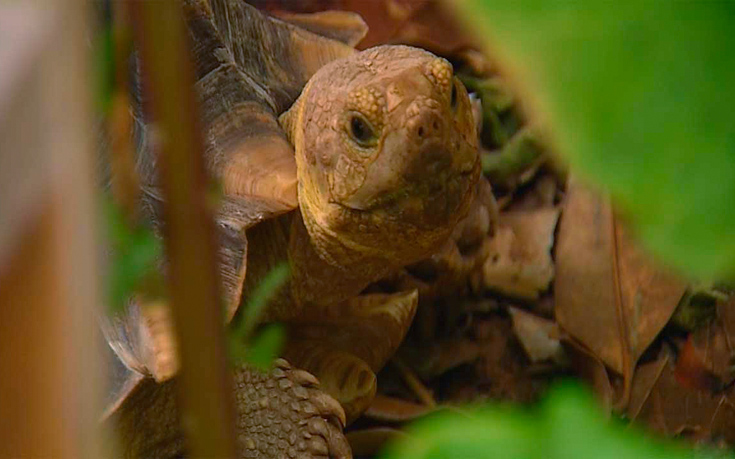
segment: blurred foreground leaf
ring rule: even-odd
[[[249,296],[248,300],[236,322],[229,334],[230,354],[233,360],[238,363],[247,362],[260,369],[267,369],[280,351],[285,338],[285,332],[280,325],[274,324],[263,327],[259,332],[255,333],[255,328],[258,324],[259,317],[270,300],[286,282],[291,274],[287,263],[281,263],[273,268],[260,283],[253,293]]]
[[[263,371],[267,371],[282,349],[285,339],[285,329],[279,324],[271,324],[266,326],[258,333],[254,336],[246,350],[242,360]]]
[[[468,0],[454,3],[479,30],[500,59],[535,114],[550,127],[558,149],[580,175],[610,191],[620,207],[627,212],[645,243],[662,259],[697,277],[735,277],[735,123],[731,120],[735,99],[735,33],[735,2],[566,2],[535,0]]]
[[[112,313],[122,311],[128,299],[135,293],[145,289],[145,294],[161,294],[162,284],[161,276],[157,269],[157,262],[162,256],[162,243],[149,228],[142,225],[131,229],[125,220],[119,207],[106,195],[103,203],[105,223],[107,230],[107,237],[112,247],[111,254],[110,272],[108,276],[108,300]]]
[[[513,459],[539,458],[552,459],[572,459],[605,458],[616,459],[731,458],[735,456],[722,452],[695,451],[672,444],[665,444],[651,439],[634,430],[629,429],[620,423],[607,420],[596,407],[596,403],[589,394],[574,384],[560,385],[551,390],[546,401],[534,411],[525,411],[502,406],[487,406],[465,415],[447,412],[417,422],[409,432],[409,437],[390,447],[383,459],[432,459],[457,458],[488,459],[492,458]]]

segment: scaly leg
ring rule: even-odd
[[[409,328],[417,307],[418,296],[416,290],[391,294],[370,294],[362,295],[334,306],[317,308],[306,308],[309,314],[288,323],[288,342],[284,356],[295,365],[312,373],[319,379],[324,390],[340,402],[347,415],[348,423],[360,415],[367,407],[375,394],[376,388],[375,374],[395,352]]]
[[[278,360],[273,370],[268,374],[244,367],[234,370],[234,386],[237,411],[236,424],[239,458],[267,458],[284,457],[310,459],[323,458],[352,458],[350,448],[342,432],[345,421],[343,410],[335,400],[320,389],[315,377],[304,371],[294,369],[283,360]],[[105,419],[119,435],[121,455],[128,458],[139,457],[173,458],[186,456],[184,437],[181,430],[176,395],[176,378],[160,384],[151,378],[141,378]]]

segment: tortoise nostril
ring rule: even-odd
[[[406,126],[406,134],[410,137],[412,137],[421,142],[436,138],[442,135],[442,132],[446,125],[443,117],[445,113],[440,107],[438,102],[432,99],[424,98],[417,98],[409,108],[410,117]]]

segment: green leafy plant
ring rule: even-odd
[[[111,247],[111,260],[107,277],[108,299],[108,304],[112,313],[122,311],[128,299],[136,292],[145,290],[147,294],[162,295],[163,283],[157,267],[157,261],[161,259],[163,251],[161,242],[149,228],[141,225],[133,228],[126,222],[120,208],[114,203],[109,195],[104,195],[102,206],[105,226],[107,231],[107,238]]]
[[[290,275],[289,265],[284,262],[274,267],[262,281],[248,299],[239,317],[229,333],[229,347],[231,359],[237,363],[248,363],[263,370],[268,368],[281,350],[285,337],[285,331],[280,324],[271,324],[264,327],[260,330],[255,329],[259,317],[270,300],[286,282]]]

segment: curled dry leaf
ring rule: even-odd
[[[572,180],[569,186],[558,236],[556,252],[556,280],[554,285],[557,321],[563,329],[580,341],[612,369],[625,377],[623,401],[627,406],[632,371],[638,359],[668,321],[686,289],[685,282],[652,263],[648,256],[638,249],[614,216],[609,202]]]
[[[531,300],[537,299],[540,293],[547,290],[554,276],[554,265],[551,255],[554,238],[554,233],[559,215],[558,208],[544,208],[531,211],[520,211],[501,214],[497,232],[490,244],[490,253],[482,268],[482,284],[489,289],[493,289],[505,294]]]
[[[417,403],[399,398],[378,394],[371,403],[364,416],[377,421],[395,423],[409,422],[426,415],[436,410],[436,407],[426,405]]]
[[[514,333],[519,340],[531,362],[535,363],[547,360],[552,360],[556,362],[562,362],[565,360],[563,348],[558,338],[558,327],[555,322],[548,320],[514,307],[508,308],[512,319]]]

